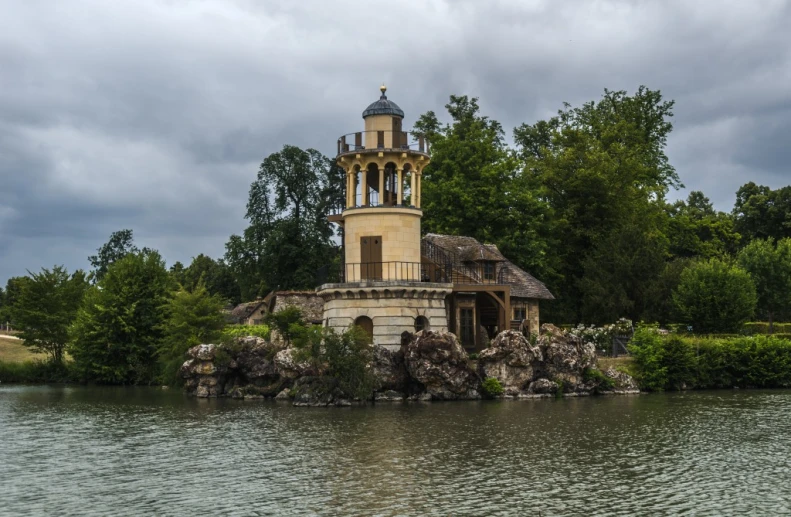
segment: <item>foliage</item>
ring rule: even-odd
[[[0,324],[11,323],[15,328],[16,324],[14,314],[14,307],[26,283],[31,281],[30,277],[26,276],[22,277],[13,277],[8,279],[6,286],[2,293],[2,299],[0,299]]]
[[[268,325],[260,324],[258,325],[229,325],[225,327],[222,333],[222,341],[225,342],[238,338],[253,336],[261,338],[268,341],[271,335],[271,330]]]
[[[182,287],[171,296],[162,308],[166,316],[162,326],[163,337],[157,349],[157,354],[162,364],[161,381],[173,385],[179,383],[178,372],[185,359],[185,353],[192,347],[200,344],[216,342],[221,336],[225,321],[222,313],[223,299],[218,295],[210,295],[203,283],[199,282],[191,291]]]
[[[733,212],[736,230],[750,241],[757,239],[764,239],[771,238],[777,240],[785,238],[791,238],[791,185],[773,190],[766,186],[760,186],[750,182],[740,187],[736,194],[736,200]]]
[[[778,314],[785,316],[791,315],[791,238],[782,239],[776,243],[770,238],[765,240],[754,240],[742,249],[738,256],[739,263],[748,272],[755,283],[758,297],[757,306],[760,313],[768,316],[769,324],[769,333],[773,332],[774,319]]]
[[[558,298],[548,312],[559,319],[581,321],[585,312],[601,321],[611,320],[620,309],[635,318],[644,304],[644,286],[634,280],[644,273],[649,278],[660,271],[658,258],[662,256],[665,248],[663,199],[669,189],[680,186],[680,181],[665,153],[667,137],[672,129],[673,101],[663,101],[661,93],[641,86],[633,95],[606,90],[601,100],[573,108],[566,103],[556,117],[515,128],[515,139],[527,174],[539,182],[541,195],[549,203],[553,219],[552,232],[559,245],[550,248],[558,275],[548,278],[550,288]],[[603,312],[593,311],[597,300],[605,300],[608,292],[617,293],[616,301]],[[618,264],[610,265],[605,242],[617,244]],[[625,231],[642,236],[632,247],[616,234]],[[650,258],[647,264],[641,264],[641,247],[649,244]]]
[[[452,123],[441,127],[433,111],[423,114],[415,125],[417,132],[426,134],[431,142],[432,156],[430,164],[423,171],[422,193],[423,227],[425,231],[474,237],[482,242],[495,244],[518,265],[541,275],[552,269],[546,261],[548,206],[542,199],[534,179],[521,173],[520,161],[514,152],[506,147],[502,125],[479,113],[478,99],[452,95],[445,107],[452,119]]]
[[[768,336],[725,338],[708,338],[673,336],[662,337],[650,329],[641,329],[639,343],[633,342],[633,354],[637,380],[643,390],[661,390],[691,388],[720,388],[743,387],[766,388],[791,387],[791,340]]]
[[[682,272],[679,285],[673,293],[673,298],[683,322],[692,326],[695,332],[736,332],[754,313],[757,300],[755,286],[749,274],[739,266],[719,259],[696,262]]]
[[[308,362],[318,375],[322,372],[338,381],[339,388],[349,396],[362,400],[367,400],[373,392],[374,378],[369,366],[373,358],[373,353],[368,334],[361,327],[353,326],[343,333],[338,333],[333,329],[316,325],[306,326],[292,323],[292,332],[294,336],[294,344],[298,360]]]
[[[642,326],[637,329],[628,346],[634,360],[636,379],[641,389],[651,391],[664,390],[668,382],[667,366],[664,358],[664,349],[661,336],[651,327]]]
[[[241,300],[241,292],[240,287],[230,267],[222,259],[214,260],[203,253],[193,258],[189,266],[185,268],[179,261],[169,269],[176,281],[188,291],[194,290],[199,283],[203,282],[208,293],[212,295],[217,295],[224,299],[227,304],[238,305]]]
[[[30,273],[29,281],[22,283],[13,307],[14,321],[22,332],[20,336],[24,341],[24,345],[36,352],[43,352],[49,355],[50,360],[60,365],[63,361],[65,349],[68,342],[68,331],[75,318],[85,292],[88,286],[84,272],[79,270],[70,275],[63,266],[56,266],[51,270],[42,267],[41,273]]]
[[[34,361],[16,362],[12,362],[0,361],[0,383],[63,383],[74,382],[77,378],[74,371],[69,362],[57,363],[53,361],[48,361],[32,360]]]
[[[89,262],[93,268],[91,275],[93,281],[98,282],[106,273],[109,266],[113,263],[131,253],[139,253],[138,249],[134,244],[133,231],[130,229],[124,229],[112,233],[108,241],[97,249],[97,254],[88,257]]]
[[[330,261],[338,252],[330,239],[334,233],[327,217],[332,209],[343,206],[345,175],[332,161],[314,149],[303,150],[286,144],[281,151],[269,155],[261,164],[256,181],[251,184],[246,216],[251,224],[241,236],[233,235],[226,245],[226,260],[242,289],[241,296],[243,300],[253,299],[271,289],[298,289],[314,287],[316,271]]]
[[[736,250],[741,238],[740,234],[736,232],[734,220],[731,215],[716,211],[708,198],[701,191],[692,191],[686,201],[679,201],[667,207],[668,217],[668,225],[667,234],[670,240],[670,252],[674,257],[687,258],[697,257],[706,258],[721,257]]]
[[[155,251],[146,250],[136,253],[131,253],[111,264],[98,284],[87,292],[71,332],[70,344],[68,350],[74,360],[75,367],[82,379],[101,383],[118,384],[145,384],[154,381],[156,370],[156,351],[162,339],[165,315],[161,307],[166,304],[172,281],[159,254]]]
[[[596,393],[603,391],[611,391],[615,386],[614,380],[606,376],[598,368],[585,368],[583,371],[583,380],[587,383],[593,383],[594,386],[593,391]]]
[[[504,393],[504,389],[502,385],[498,379],[494,377],[487,377],[482,383],[482,390],[485,396],[492,398],[496,398],[500,396]]]
[[[747,322],[742,327],[742,333],[747,335],[762,334],[770,334],[770,327],[768,322]],[[775,333],[791,334],[791,323],[774,323],[773,325]]]
[[[579,339],[584,343],[592,343],[600,353],[609,353],[611,349],[613,341],[613,337],[617,335],[631,335],[633,331],[632,321],[626,318],[620,318],[615,324],[607,325],[601,327],[597,327],[593,325],[587,326],[580,324],[567,330],[568,335]]]
[[[291,342],[294,332],[298,331],[298,327],[305,324],[301,310],[293,306],[288,306],[276,312],[272,313],[267,313],[264,317],[264,322],[273,329],[277,331],[282,337],[287,345]]]
[[[682,272],[694,262],[690,258],[677,258],[666,263],[656,279],[647,282],[647,304],[641,319],[645,321],[653,321],[665,325],[675,321],[677,317],[677,309],[671,294],[678,288]]]

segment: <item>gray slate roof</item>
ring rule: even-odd
[[[490,261],[498,262],[497,267],[498,276],[501,270],[504,282],[511,286],[511,296],[516,297],[551,300],[555,299],[545,284],[514,264],[501,253],[495,244],[483,244],[471,237],[434,234],[430,233],[423,237],[425,241],[429,242],[440,248],[449,255],[452,261],[462,263],[467,262]]]
[[[404,112],[397,104],[392,101],[388,100],[386,95],[383,92],[378,100],[371,104],[363,111],[362,116],[364,118],[375,115],[393,115],[404,118]]]

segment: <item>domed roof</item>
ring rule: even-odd
[[[381,94],[380,99],[371,104],[363,111],[362,116],[364,118],[375,115],[392,115],[404,118],[404,112],[397,104],[387,99],[385,94],[386,88],[383,84],[380,88]]]

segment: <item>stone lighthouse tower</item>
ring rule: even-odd
[[[363,110],[364,130],[344,135],[337,140],[337,163],[346,171],[346,203],[342,214],[332,218],[344,227],[344,261],[342,265],[340,283],[324,284],[319,289],[319,294],[324,300],[324,324],[342,331],[354,323],[368,331],[376,345],[399,346],[401,332],[426,329],[447,330],[445,299],[453,290],[445,271],[421,257],[421,173],[430,160],[428,142],[421,136],[415,136],[402,129],[404,111],[386,96],[386,88],[382,85],[380,98]]]

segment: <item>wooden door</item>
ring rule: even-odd
[[[401,119],[397,117],[392,117],[392,148],[401,148],[405,142],[402,142],[402,133],[401,129],[402,127],[402,123]]]
[[[378,280],[382,279],[382,240],[381,236],[367,236],[361,238],[361,278],[364,280]]]

